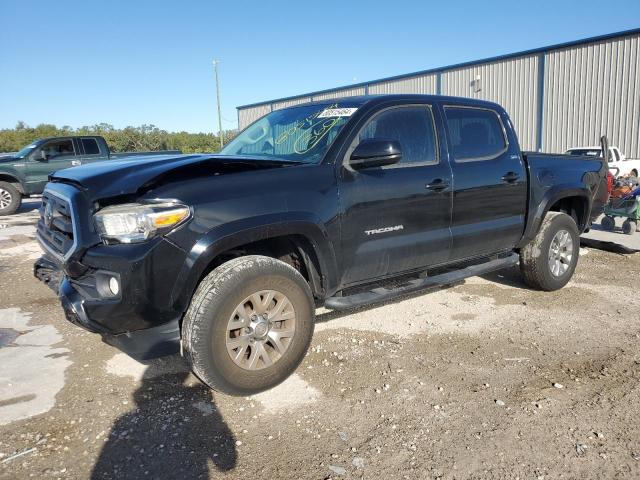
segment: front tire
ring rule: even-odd
[[[570,280],[575,270],[578,261],[580,240],[577,225],[571,217],[563,213],[555,212],[548,212],[543,221],[539,231],[535,238],[520,251],[520,269],[525,282],[531,287],[546,291],[553,291],[564,287]]]
[[[286,379],[299,365],[305,356],[313,334],[315,319],[315,306],[309,286],[300,273],[284,262],[265,256],[245,256],[228,261],[215,269],[202,280],[195,293],[183,321],[182,338],[185,356],[196,376],[211,388],[230,395],[243,396],[254,394],[272,388]]]
[[[6,182],[0,182],[0,215],[10,215],[15,213],[21,205],[22,199],[22,195],[13,184]]]

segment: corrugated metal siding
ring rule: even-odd
[[[437,74],[428,74],[409,78],[405,78],[374,83],[369,84],[369,94],[392,94],[405,93],[428,94],[437,94]]]
[[[240,129],[244,129],[244,128],[258,119],[271,112],[271,104],[261,105],[254,107],[246,109],[240,109],[238,112],[238,120]]]
[[[365,94],[365,87],[358,87],[360,88],[343,89],[325,93],[313,95],[313,100],[316,101],[337,98],[353,96],[359,96]]]
[[[292,99],[287,100],[280,102],[272,103],[273,110],[276,110],[293,106],[311,102],[313,100],[309,95],[304,97],[299,97]]]
[[[538,72],[538,54],[524,57],[442,72],[442,94],[446,95],[475,98],[496,102],[503,106],[509,114],[516,129],[521,147],[526,150],[536,150],[536,131],[538,96],[537,88]]]
[[[563,151],[573,146],[588,145],[598,145],[601,134],[606,133],[611,145],[617,146],[629,157],[640,157],[640,34],[546,53],[544,122],[543,139],[545,151]]]
[[[298,105],[311,102],[312,100],[310,96],[305,97],[299,97],[280,102],[270,103],[249,107],[251,108],[238,109],[239,115],[238,114],[239,130],[243,129],[256,120],[269,113],[272,111]]]

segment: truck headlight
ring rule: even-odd
[[[189,207],[175,203],[158,203],[154,204],[125,204],[103,208],[94,215],[94,221],[98,232],[103,240],[121,243],[138,243],[171,230],[180,224],[189,217],[190,213]]]

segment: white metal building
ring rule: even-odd
[[[573,146],[598,145],[600,134],[608,134],[611,145],[616,145],[629,157],[640,157],[640,28],[517,53],[423,71],[237,107],[239,125],[241,129],[271,111],[290,106],[318,100],[360,95],[395,93],[416,93],[458,96],[486,99],[502,104],[509,113],[516,128],[523,149],[550,152],[561,152]]]

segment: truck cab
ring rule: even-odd
[[[97,161],[109,159],[109,150],[103,138],[95,136],[83,136],[81,137],[58,137],[50,139],[42,139],[28,146],[29,152],[24,158],[24,165],[26,181],[24,186],[25,194],[42,192],[50,174],[56,171]]]

